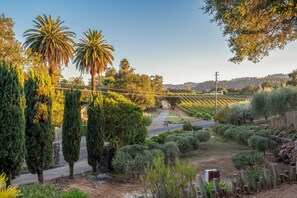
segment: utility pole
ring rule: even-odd
[[[217,94],[218,84],[218,80],[219,72],[215,72],[215,113],[217,113]]]

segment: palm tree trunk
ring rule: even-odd
[[[91,77],[92,75],[91,80],[91,84],[93,93],[97,92],[96,91],[96,81],[95,76],[96,76],[95,72],[92,72]]]
[[[54,69],[55,67],[53,63],[51,63],[51,65],[49,67],[49,74],[51,77],[51,81],[53,86],[55,82],[54,83],[55,79],[55,73]]]

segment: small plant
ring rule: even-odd
[[[178,159],[175,162],[175,166],[166,165],[163,159],[159,157],[153,159],[153,164],[145,169],[145,179],[144,177],[145,184],[145,188],[151,192],[154,197],[180,197],[187,192],[187,188],[189,184],[191,184],[195,180],[195,176],[197,172],[197,169],[193,167],[186,164],[181,164]]]
[[[87,198],[89,197],[88,194],[78,189],[74,188],[75,189],[71,189],[69,192],[65,192],[59,197],[62,198]]]
[[[183,130],[186,131],[191,131],[192,129],[192,124],[189,122],[184,122],[183,126]]]
[[[203,129],[203,127],[201,126],[192,126],[193,131],[198,131]]]
[[[7,178],[5,174],[3,172],[0,176],[0,197],[3,198],[15,198],[22,195],[20,190],[19,190],[18,186],[6,186]]]
[[[212,180],[211,182],[206,182],[204,183],[206,192],[207,193],[207,197],[210,198],[211,198],[211,193],[214,188],[214,184]],[[231,192],[231,187],[228,183],[224,182],[219,182],[219,188],[228,191],[226,192]]]

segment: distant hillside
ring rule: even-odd
[[[269,75],[265,77],[258,77],[260,78],[254,77],[247,77],[237,78],[230,80],[225,80],[219,81],[218,86],[218,87],[227,88],[236,88],[241,89],[249,85],[252,85],[257,86],[265,82],[269,82],[274,85],[280,85],[282,81],[288,81],[289,79],[288,75],[286,74],[272,74],[274,75]],[[164,88],[167,89],[171,88],[172,89],[193,89],[198,91],[202,91],[204,90],[213,88],[215,85],[214,81],[204,81],[206,82],[199,83],[189,82],[182,84],[177,85],[167,84],[164,85]]]

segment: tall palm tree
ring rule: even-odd
[[[97,91],[96,90],[96,74],[100,75],[106,69],[108,64],[112,65],[113,57],[112,53],[114,50],[113,46],[109,45],[106,41],[101,31],[93,30],[88,29],[84,34],[86,38],[81,39],[77,46],[75,50],[75,54],[74,63],[76,64],[76,68],[80,70],[81,72],[86,73],[91,73],[91,84],[93,92]]]
[[[69,60],[73,58],[74,51],[74,47],[75,43],[73,39],[76,33],[69,31],[69,27],[63,26],[64,21],[61,21],[59,17],[55,19],[51,17],[51,15],[48,16],[44,14],[43,16],[38,15],[33,21],[35,27],[24,32],[24,37],[26,37],[26,40],[24,44],[25,48],[30,48],[34,52],[38,52],[41,56],[41,62],[49,67],[49,72],[53,84],[55,81],[55,74],[58,68],[59,70],[62,65],[68,66]]]

